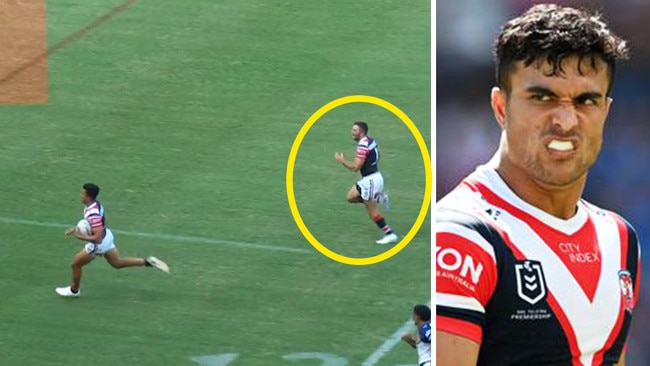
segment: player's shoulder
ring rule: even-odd
[[[491,258],[491,262],[496,262],[497,258],[508,251],[506,243],[500,233],[502,222],[498,218],[501,212],[491,205],[480,192],[476,190],[469,184],[477,175],[471,174],[452,190],[436,203],[436,223],[435,227],[437,244],[443,247],[461,247],[466,252],[477,256],[486,254]]]
[[[424,333],[432,331],[431,330],[431,326],[430,321],[427,321],[423,323],[421,329],[422,329]]]
[[[451,209],[468,213],[487,210],[490,206],[488,202],[481,191],[477,188],[477,184],[486,188],[498,194],[501,193],[499,188],[493,183],[494,179],[493,175],[496,175],[492,168],[486,165],[480,165],[471,173],[465,177],[449,192],[445,195],[437,202],[436,209],[440,211],[447,211]]]
[[[476,197],[474,193],[468,192],[461,188],[457,189],[438,203],[440,204],[436,209],[436,246],[441,248],[452,247],[462,248],[464,252],[480,256],[487,254],[491,261],[496,261],[497,253],[505,250],[505,244],[497,228],[498,222],[491,220],[490,208],[482,205],[481,199]]]
[[[419,336],[420,340],[425,342],[426,343],[430,343],[431,337],[431,326],[430,321],[428,321],[424,323],[419,327]]]
[[[358,146],[365,147],[366,147],[375,142],[374,139],[367,135],[359,139],[358,144]]]
[[[89,209],[95,208],[97,208],[101,205],[99,201],[94,201],[90,203],[85,207]]]
[[[102,203],[98,201],[94,201],[86,206],[83,211],[87,214],[99,214],[103,209]]]
[[[635,239],[637,232],[633,224],[626,218],[621,214],[613,210],[607,209],[604,208],[586,200],[587,199],[581,199],[581,203],[590,214],[591,217],[596,218],[596,220],[606,220],[613,221],[625,228],[629,234],[634,235]]]
[[[479,213],[489,211],[489,206],[479,193],[470,189],[461,183],[439,200],[436,205],[436,219],[438,223],[451,222],[481,221]]]
[[[627,246],[627,252],[632,258],[637,257],[640,259],[641,247],[637,231],[633,224],[621,214],[615,211],[603,208],[582,198],[581,203],[595,220],[595,226],[607,224],[614,224],[618,226],[620,232],[624,234],[627,238],[626,242]]]

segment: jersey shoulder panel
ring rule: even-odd
[[[359,147],[363,147],[368,148],[368,147],[370,144],[372,139],[367,136],[362,137],[364,138],[359,139],[358,144]]]
[[[427,343],[431,343],[431,327],[430,322],[425,322],[422,326],[418,328],[418,334],[420,341]]]

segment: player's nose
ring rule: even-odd
[[[552,115],[552,122],[555,128],[558,128],[564,131],[568,131],[572,129],[578,125],[578,117],[577,112],[573,105],[560,104],[554,111]]]

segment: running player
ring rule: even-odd
[[[413,335],[409,333],[403,335],[402,340],[418,351],[418,366],[431,366],[431,327],[430,323],[431,311],[427,305],[415,305],[413,313],[413,319],[417,329],[417,335]]]
[[[629,57],[626,42],[613,34],[598,14],[558,5],[537,5],[504,25],[495,45],[497,85],[491,92],[491,104],[495,118],[501,128],[500,147],[488,163],[479,167],[437,204],[436,245],[436,294],[437,364],[458,366],[477,365],[623,365],[627,337],[638,296],[640,275],[640,248],[634,228],[619,215],[595,206],[581,198],[589,169],[595,162],[601,150],[604,126],[612,100],[608,97],[617,61]]]
[[[335,154],[335,159],[342,164],[348,169],[354,172],[360,171],[361,177],[355,185],[351,187],[347,194],[347,200],[351,203],[363,203],[370,217],[384,233],[384,237],[376,241],[377,244],[388,244],[397,242],[398,237],[387,223],[378,208],[377,202],[382,204],[387,212],[390,207],[388,196],[384,191],[384,183],[383,176],[378,168],[379,156],[379,152],[377,142],[368,135],[368,124],[362,121],[357,121],[353,123],[352,132],[352,136],[358,143],[355,159],[353,162],[347,162],[344,154],[339,152]]]
[[[86,235],[80,232],[77,227],[70,228],[65,232],[66,236],[73,235],[80,240],[86,242],[84,249],[77,253],[72,263],[72,285],[67,287],[60,287],[56,288],[56,292],[60,295],[66,297],[78,297],[80,294],[80,285],[82,274],[82,267],[94,260],[98,256],[103,256],[112,267],[117,269],[140,266],[154,267],[165,272],[169,273],[169,267],[163,261],[151,256],[146,258],[120,257],[118,250],[114,243],[114,237],[112,231],[105,226],[104,206],[97,200],[100,188],[91,182],[83,185],[81,193],[81,201],[85,205],[83,213],[84,218],[91,224],[91,235]]]

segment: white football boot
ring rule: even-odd
[[[60,296],[67,297],[79,297],[80,293],[80,289],[75,293],[71,291],[71,286],[67,286],[69,287],[58,287],[57,286],[56,291]]]
[[[394,233],[393,233],[385,235],[382,239],[376,241],[377,244],[381,244],[382,245],[386,244],[395,243],[398,241],[398,236]]]
[[[170,273],[169,267],[166,263],[155,257],[151,256],[144,259],[150,265],[166,273]]]

